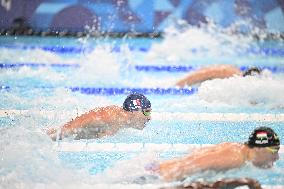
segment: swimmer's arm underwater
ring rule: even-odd
[[[224,78],[231,77],[234,75],[241,75],[242,71],[241,73],[240,69],[232,65],[214,65],[214,66],[202,68],[201,69],[189,74],[189,75],[175,84],[176,86],[183,87],[186,85],[193,85],[207,80],[219,78]]]

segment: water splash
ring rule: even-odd
[[[35,188],[39,187],[58,188],[67,187],[74,185],[78,185],[86,178],[88,178],[88,174],[78,170],[76,171],[65,165],[61,161],[58,157],[56,152],[53,148],[53,144],[50,138],[41,130],[37,126],[39,123],[33,119],[18,119],[19,123],[12,127],[5,127],[7,128],[0,127],[1,136],[1,140],[0,144],[1,148],[0,171],[1,178],[0,187],[9,189],[16,188]]]
[[[73,60],[65,58],[56,54],[52,52],[45,51],[39,48],[29,50],[19,49],[0,48],[0,62],[3,63],[25,63],[29,62],[34,63],[56,64],[57,63],[66,63],[73,64],[74,62],[74,58]]]
[[[186,62],[195,63],[191,61],[194,60],[206,57],[210,57],[216,59],[221,56],[233,56],[237,55],[243,51],[243,49],[246,49],[251,46],[253,39],[248,36],[242,36],[235,34],[229,33],[224,31],[213,24],[210,24],[201,28],[188,26],[182,30],[175,26],[171,26],[167,29],[165,35],[165,39],[161,43],[153,45],[150,53],[147,58],[151,60],[161,58],[168,62],[167,63]]]
[[[113,166],[108,168],[101,173],[95,176],[95,180],[100,183],[109,183],[116,184],[114,183],[135,184],[159,184],[163,181],[159,179],[158,176],[154,176],[145,170],[145,165],[147,165],[147,163],[152,163],[153,161],[157,161],[158,156],[156,153],[152,152],[148,152],[146,153],[140,154],[130,159],[126,160],[117,161]]]
[[[260,106],[270,108],[284,108],[284,97],[283,99],[284,88],[282,83],[284,82],[283,78],[262,75],[258,77],[256,76],[240,77],[237,76],[226,79],[216,79],[208,81],[202,83],[199,89],[198,95],[201,99],[211,103],[223,103],[232,105],[237,106]]]

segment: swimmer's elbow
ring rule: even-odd
[[[182,88],[183,87],[187,85],[187,82],[183,81],[180,81],[176,83],[175,86]]]

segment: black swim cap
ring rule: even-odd
[[[280,141],[278,136],[277,135],[271,128],[267,127],[258,127],[253,131],[249,137],[248,141],[246,144],[250,147],[265,147],[278,146],[280,145]]]
[[[133,93],[133,94],[128,95],[125,100],[123,104],[123,109],[127,111],[137,111],[142,109],[143,110],[149,108],[151,108],[151,104],[149,100],[142,94],[137,93]]]
[[[255,74],[259,75],[262,71],[260,68],[254,67],[252,67],[248,69],[243,73],[243,77],[248,76],[255,75]]]

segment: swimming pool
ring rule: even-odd
[[[182,155],[193,147],[205,144],[214,144],[227,141],[245,142],[251,130],[260,125],[265,125],[273,128],[280,136],[282,142],[284,138],[283,126],[284,118],[283,78],[284,66],[284,43],[280,41],[255,41],[249,37],[234,37],[223,34],[213,35],[193,28],[183,33],[168,34],[164,39],[130,38],[116,39],[106,38],[98,39],[82,38],[0,37],[1,93],[1,167],[0,172],[2,185],[6,188],[29,187],[67,188],[71,187],[89,188],[95,184],[99,186],[125,184],[129,187],[145,187],[156,188],[160,183],[136,180],[143,174],[142,166],[154,159],[165,159]],[[75,141],[67,139],[57,143],[52,142],[41,130],[48,127],[61,125],[75,116],[98,106],[113,104],[121,105],[125,97],[131,91],[144,92],[151,101],[153,110],[153,118],[143,131],[126,129],[113,136],[95,140],[85,140]],[[234,64],[241,67],[256,65],[267,68],[265,75],[259,78],[232,78],[224,80],[214,80],[203,83],[200,87],[186,88],[181,89],[174,87],[174,83],[188,72],[201,66],[216,63]],[[281,149],[280,159],[272,170],[260,170],[249,166],[224,173],[207,173],[195,176],[189,179],[207,178],[212,180],[227,177],[251,177],[259,180],[264,186],[284,186],[284,157]],[[257,100],[257,105],[250,105],[250,100]]]

